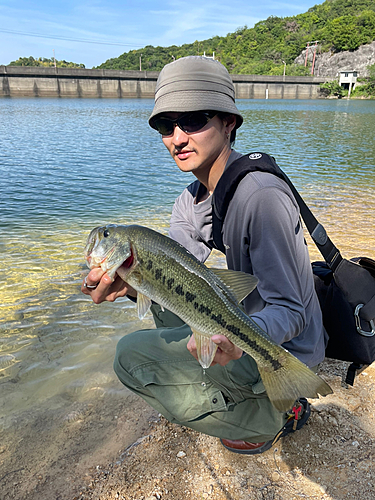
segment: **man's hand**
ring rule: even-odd
[[[81,286],[81,290],[84,294],[89,295],[96,304],[106,301],[114,302],[118,298],[126,295],[130,295],[134,297],[137,295],[136,291],[125,282],[117,275],[113,281],[107,273],[103,272],[101,268],[93,268],[86,277]],[[96,288],[88,288],[88,287],[96,285]]]
[[[243,351],[238,347],[233,344],[228,338],[223,335],[215,335],[210,338],[214,343],[218,345],[218,349],[217,350],[211,366],[218,364],[224,366],[232,360],[239,359],[242,355]],[[191,354],[198,360],[196,345],[195,340],[193,335],[192,335],[187,345],[187,347]]]

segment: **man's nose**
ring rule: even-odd
[[[176,123],[174,127],[173,138],[173,143],[176,145],[184,144],[188,142],[188,134],[187,134],[181,129],[179,127]]]

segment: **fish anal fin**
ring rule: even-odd
[[[217,345],[212,341],[210,337],[202,334],[199,331],[192,329],[196,344],[197,350],[198,360],[201,365],[203,369],[209,368],[212,362],[217,350]]]
[[[137,311],[139,319],[143,320],[145,316],[149,310],[152,304],[152,303],[151,299],[150,299],[144,295],[142,293],[138,292],[137,297]]]
[[[234,297],[237,303],[239,303],[243,300],[256,288],[258,281],[256,277],[250,274],[241,271],[237,271],[225,269],[209,268],[224,284],[230,291]]]

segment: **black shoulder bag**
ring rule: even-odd
[[[375,361],[375,261],[366,257],[360,257],[349,260],[343,258],[339,250],[331,241],[324,228],[317,220],[284,172],[280,169],[273,158],[266,154],[257,152],[243,156],[231,164],[224,172],[215,189],[213,199],[213,238],[216,248],[225,253],[222,237],[222,227],[228,207],[238,185],[247,173],[259,170],[277,175],[288,184],[300,208],[302,218],[315,244],[324,258],[324,262],[312,262],[316,290],[323,315],[323,322],[329,337],[326,353],[327,357],[352,363],[347,371],[346,383],[353,385],[356,372]]]

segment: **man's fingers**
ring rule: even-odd
[[[235,347],[233,343],[226,337],[222,335],[213,335],[211,339],[223,352],[228,353],[233,351]]]
[[[100,268],[93,268],[89,273],[84,279],[81,288],[82,292],[88,295],[90,295],[90,291],[96,289],[104,273]]]
[[[110,276],[99,268],[93,268],[85,278],[81,286],[81,291],[85,294],[90,296],[94,303],[98,304],[107,301],[114,302],[117,298],[126,296],[128,293],[134,297],[136,297],[136,291],[125,282],[117,275],[113,281]]]
[[[187,349],[188,349],[190,353],[194,355],[195,352],[196,354],[196,344],[195,340],[194,335],[192,335],[189,340],[187,345]]]
[[[223,366],[231,360],[239,359],[242,355],[243,351],[238,347],[231,342],[228,338],[222,335],[215,335],[211,338],[213,342],[219,346],[215,355],[214,361]]]

